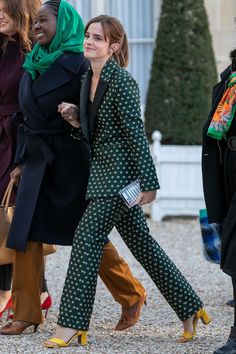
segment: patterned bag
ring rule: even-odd
[[[127,207],[130,208],[131,208],[136,205],[136,202],[138,197],[141,192],[139,180],[138,179],[136,180],[125,187],[121,190],[120,189],[119,194],[124,201]]]
[[[209,224],[208,222],[208,218],[206,209],[201,209],[199,212],[199,219],[200,225],[203,244],[203,249],[204,255],[207,260],[208,261],[213,263],[220,264],[221,256],[221,236],[222,226],[221,224],[213,223]]]

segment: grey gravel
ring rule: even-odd
[[[199,324],[196,338],[192,341],[185,344],[179,344],[175,341],[182,331],[182,327],[177,317],[155,286],[149,277],[131,254],[115,230],[112,232],[111,239],[118,249],[120,253],[128,262],[136,276],[140,279],[147,290],[148,296],[148,304],[143,310],[139,323],[131,329],[121,332],[117,332],[113,330],[115,324],[118,320],[120,315],[120,306],[113,299],[100,280],[99,280],[89,336],[89,344],[84,348],[73,345],[68,348],[59,350],[44,349],[43,341],[49,338],[55,329],[60,298],[70,253],[70,247],[59,247],[57,253],[48,257],[47,268],[48,285],[54,302],[53,306],[44,325],[40,326],[37,334],[29,334],[33,330],[28,330],[27,334],[18,336],[0,336],[0,354],[55,353],[128,354],[160,354],[206,354],[213,353],[214,349],[222,345],[227,339],[233,319],[233,309],[226,306],[225,302],[232,298],[232,288],[230,278],[221,271],[218,265],[212,264],[205,260],[202,253],[202,246],[198,219],[183,219],[173,218],[160,223],[149,222],[152,234],[180,269],[193,286],[203,300],[209,313],[213,318],[212,324],[206,326]],[[2,324],[6,323],[4,318]]]

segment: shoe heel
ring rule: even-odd
[[[206,310],[202,309],[198,311],[199,313],[198,317],[199,317],[204,324],[204,325],[208,325],[212,320],[212,319],[208,314]]]
[[[14,314],[10,312],[8,316],[8,320],[12,320],[14,318]]]
[[[46,319],[49,311],[49,308],[45,310],[44,318]]]
[[[78,343],[83,346],[87,345],[87,332],[82,332],[82,331],[78,333]]]
[[[33,327],[33,332],[36,333],[39,326],[39,324],[34,324]]]
[[[8,309],[7,317],[7,321],[12,318],[11,311],[11,309]]]

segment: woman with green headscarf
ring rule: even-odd
[[[65,100],[78,105],[79,99],[81,77],[88,68],[88,61],[84,58],[82,46],[84,26],[81,17],[69,3],[49,0],[41,6],[36,18],[34,30],[37,43],[27,56],[24,65],[25,72],[20,84],[19,95],[19,113],[15,115],[14,119],[19,128],[17,149],[15,162],[23,166],[16,203],[14,215],[8,239],[8,247],[16,250],[16,260],[14,265],[12,294],[14,315],[12,326],[7,325],[8,334],[20,334],[28,327],[34,325],[35,331],[38,325],[43,321],[40,299],[42,273],[43,269],[43,243],[63,245],[71,245],[74,235],[74,231],[86,207],[85,195],[89,170],[90,153],[88,144],[82,140],[75,143],[70,134],[71,128],[66,124],[58,111],[58,105]],[[15,182],[20,176],[14,175]]]
[[[64,1],[49,0],[42,5],[36,17],[35,32],[37,43],[31,52],[27,55],[24,65],[25,73],[21,82],[19,93],[20,112],[15,116],[15,120],[19,127],[18,145],[15,162],[23,165],[22,174],[20,181],[14,215],[8,239],[7,247],[17,250],[14,267],[12,297],[13,301],[14,319],[12,323],[5,326],[0,330],[1,334],[13,335],[23,333],[26,328],[34,325],[34,332],[43,320],[40,301],[41,283],[43,268],[43,244],[71,245],[74,237],[75,230],[87,205],[85,197],[89,172],[90,150],[88,143],[84,139],[76,140],[71,136],[71,127],[61,116],[63,102],[68,102],[76,108],[79,104],[81,77],[87,70],[89,65],[83,54],[82,44],[84,37],[84,27],[80,16],[71,5]],[[139,300],[144,296],[145,290],[139,282],[133,277],[124,260],[120,258],[108,239],[102,262],[104,281],[115,299],[122,304],[119,285],[122,284],[126,297],[132,298],[132,305],[139,305]],[[141,306],[137,306],[137,310],[133,309],[135,320],[129,326],[137,322]],[[68,111],[69,120],[77,119],[77,113]],[[111,257],[114,263],[113,269],[106,264]],[[16,173],[13,178],[16,182],[20,178]],[[118,272],[116,279],[112,276]],[[117,293],[114,291],[117,282]],[[131,294],[127,291],[132,288]],[[117,272],[113,270],[117,266]],[[122,275],[122,265],[124,270]]]

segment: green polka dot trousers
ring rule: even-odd
[[[59,325],[80,330],[88,330],[94,302],[99,267],[105,239],[106,239],[113,228],[115,226],[126,244],[135,257],[141,264],[176,313],[180,320],[184,321],[204,306],[200,299],[185,278],[155,240],[151,236],[141,207],[136,206],[129,210],[124,205],[122,200],[118,197],[112,197],[110,198],[99,198],[91,201],[76,231],[68,270],[63,291],[60,307],[60,312],[58,322]]]

